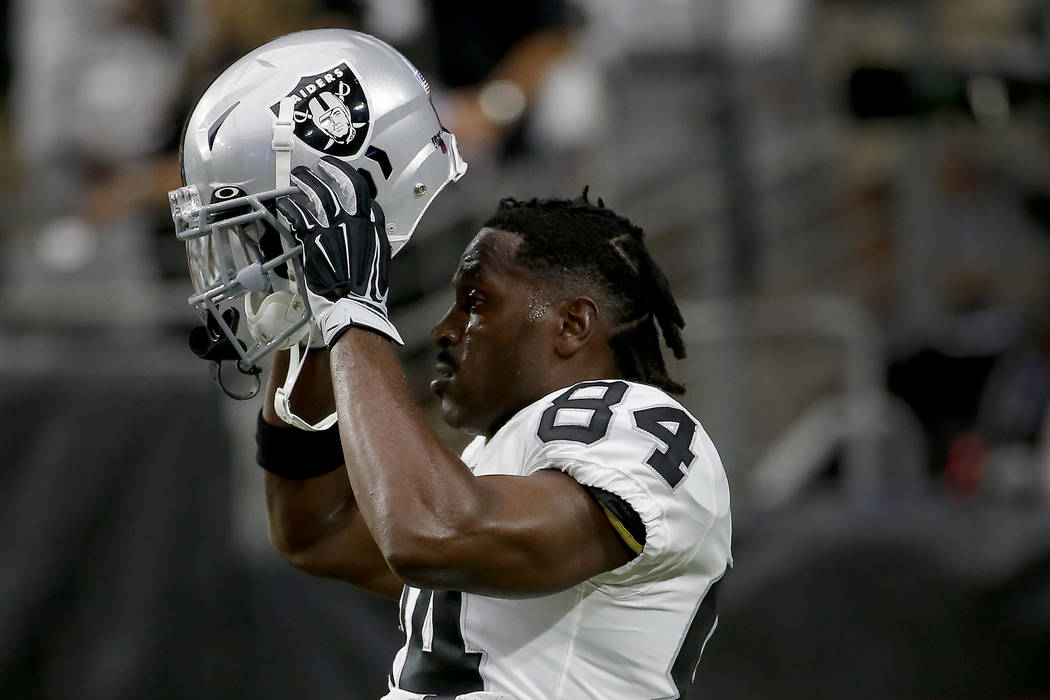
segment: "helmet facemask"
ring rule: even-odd
[[[302,247],[272,209],[277,197],[299,193],[295,186],[275,189],[257,194],[244,194],[240,188],[230,185],[214,188],[211,204],[203,205],[197,185],[189,185],[168,193],[177,238],[186,242],[187,257],[194,294],[187,301],[201,313],[205,328],[193,331],[198,334],[191,347],[199,357],[217,362],[236,359],[238,370],[246,374],[258,375],[258,361],[270,352],[297,344],[309,334],[310,312],[303,300],[301,259]],[[280,319],[261,313],[272,296],[277,301],[287,300],[286,306],[295,314],[282,314]],[[248,334],[238,333],[242,313],[248,317]],[[211,343],[204,343],[200,330],[206,330]],[[250,398],[251,395],[238,394],[233,398]],[[279,247],[274,245],[274,236],[279,237]]]

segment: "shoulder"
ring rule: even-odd
[[[712,528],[719,530],[718,539],[727,547],[729,516],[729,492],[725,473],[714,445],[698,421],[680,402],[656,387],[623,380],[584,381],[544,397],[524,411],[516,428],[517,439],[524,443],[524,474],[546,469],[560,469],[585,487],[594,487],[613,494],[624,500],[637,514],[646,527],[645,559],[663,558],[669,563],[687,559]]]
[[[513,473],[526,475],[542,469],[555,468],[568,472],[584,485],[609,490],[613,480],[637,482],[637,488],[659,497],[679,491],[687,480],[710,483],[712,479],[726,479],[715,447],[699,422],[679,401],[654,386],[618,379],[585,381],[551,392],[519,412],[487,444],[477,441],[464,454],[465,461],[478,454],[473,448],[484,446],[481,461],[498,461],[503,474],[511,461],[516,463]]]
[[[654,386],[624,379],[586,380],[550,393],[530,406],[530,410],[541,409],[556,404],[584,401],[599,403],[611,407],[627,408],[648,403],[660,403],[671,404],[681,408],[681,404],[673,397],[664,391]]]
[[[533,444],[548,455],[558,453],[589,455],[593,458],[609,457],[627,448],[632,455],[636,449],[652,450],[656,443],[666,447],[667,460],[656,460],[655,466],[672,489],[676,486],[684,472],[666,470],[664,463],[676,456],[687,462],[689,448],[697,442],[698,433],[702,436],[701,443],[709,442],[698,421],[682,404],[665,392],[653,386],[617,379],[581,382],[548,395],[528,408],[527,413],[518,430],[533,433]]]

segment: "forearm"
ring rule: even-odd
[[[267,471],[265,478],[266,497],[271,537],[276,548],[288,559],[298,552],[308,548],[338,526],[339,515],[353,506],[353,496],[344,472],[340,470],[312,479],[285,479]],[[325,352],[310,352],[291,398],[293,411],[311,421],[321,418],[332,409],[332,396],[328,376],[328,358]],[[277,387],[281,385],[288,369],[289,352],[284,351],[275,353],[262,410],[263,421],[289,431],[293,429],[283,422],[274,410],[274,395]],[[302,459],[310,459],[311,455],[303,454]]]
[[[268,471],[265,476],[266,498],[272,543],[284,559],[300,570],[314,575],[336,578],[388,597],[399,596],[402,584],[383,559],[361,517],[345,469],[340,467],[314,478],[296,479],[284,478]],[[310,421],[315,421],[329,414],[334,407],[326,352],[310,352],[291,397],[292,411]],[[299,431],[284,424],[273,409],[273,398],[276,388],[283,382],[288,362],[288,352],[277,353],[269,381],[263,412],[264,421],[282,430]],[[304,449],[300,459],[322,458]]]
[[[315,422],[330,414],[334,409],[334,402],[329,373],[329,354],[323,350],[308,352],[290,399],[291,409],[307,421]],[[290,354],[287,350],[274,352],[274,359],[269,376],[262,412],[264,420],[274,426],[287,426],[274,410],[274,398],[277,388],[282,385],[287,374]]]
[[[367,523],[384,558],[403,580],[418,587],[442,588],[502,596],[540,595],[563,589],[626,561],[623,547],[594,500],[569,477],[551,469],[528,477],[501,475],[476,477],[422,420],[404,381],[403,372],[389,342],[368,331],[350,330],[337,342],[332,352],[332,375],[347,469],[362,519]]]
[[[345,333],[332,350],[332,383],[339,414],[340,431],[351,484],[362,515],[384,556],[396,570],[415,568],[423,559],[444,557],[474,517],[478,504],[477,482],[469,470],[423,421],[405,383],[402,369],[390,343],[374,333],[355,329]]]

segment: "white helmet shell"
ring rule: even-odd
[[[274,122],[282,98],[295,97],[291,166],[315,167],[321,155],[336,155],[369,174],[386,217],[387,231],[394,254],[406,243],[429,204],[447,183],[461,177],[467,166],[459,157],[454,138],[443,128],[432,105],[427,82],[409,61],[387,44],[371,36],[350,30],[323,29],[299,32],[275,39],[245,55],[222,73],[205,92],[189,118],[182,146],[183,175],[186,185],[197,185],[202,202],[211,203],[213,190],[224,185],[236,185],[249,194],[263,193],[285,184],[275,182]]]
[[[427,80],[398,51],[372,36],[348,30],[324,29],[299,32],[270,41],[236,61],[210,85],[189,116],[180,148],[184,186],[168,194],[178,239],[185,241],[195,294],[188,299],[205,318],[207,335],[197,335],[194,352],[211,360],[236,359],[242,372],[258,372],[255,362],[270,351],[295,345],[308,335],[309,307],[295,300],[303,298],[300,244],[274,214],[274,200],[299,191],[289,184],[290,170],[301,165],[315,170],[322,155],[339,157],[363,173],[385,214],[386,232],[394,255],[406,244],[427,207],[449,182],[459,179],[467,171],[453,135],[443,128],[431,102]],[[251,340],[239,340],[237,323],[243,308]],[[266,304],[266,295],[280,295],[280,304]],[[288,309],[303,309],[299,318]]]

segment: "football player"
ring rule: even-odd
[[[716,588],[732,563],[729,489],[717,452],[697,420],[673,397],[684,390],[668,376],[661,352],[661,337],[676,357],[684,357],[681,316],[662,272],[646,250],[642,231],[597,200],[504,200],[464,251],[453,277],[456,301],[430,332],[438,356],[432,387],[447,423],[477,436],[460,456],[451,452],[422,419],[393,348],[402,338],[387,314],[388,264],[394,250],[388,209],[398,209],[397,193],[379,189],[365,159],[318,153],[309,163],[289,164],[290,186],[266,193],[277,212],[258,215],[296,236],[302,250],[293,272],[321,340],[301,360],[279,352],[256,432],[274,545],[291,564],[311,574],[335,578],[398,600],[405,642],[393,661],[388,699],[674,698],[687,696],[704,646],[717,626]],[[380,134],[369,74],[348,57],[341,67],[357,74],[370,107],[368,134]],[[454,167],[455,142],[447,132],[433,145]],[[308,423],[335,410],[338,424],[326,430],[304,430]],[[298,381],[291,401],[280,401],[284,373]],[[264,282],[245,273],[237,284],[262,288]],[[204,119],[201,130],[221,139],[222,130]],[[208,113],[213,117],[238,108],[216,104]],[[326,66],[312,64],[300,71],[308,78]],[[234,208],[238,227],[251,215]],[[231,290],[207,299],[230,298]]]
[[[289,561],[307,572],[342,579],[382,594],[399,597],[405,644],[395,659],[389,697],[660,698],[685,695],[704,644],[716,625],[715,588],[730,562],[729,491],[715,448],[695,419],[668,393],[683,389],[666,375],[657,328],[677,355],[683,355],[678,311],[662,273],[646,251],[641,230],[609,209],[579,201],[505,201],[468,246],[453,277],[456,301],[430,333],[438,352],[433,384],[446,422],[477,436],[461,457],[451,453],[419,416],[392,346],[400,337],[385,313],[387,259],[382,212],[353,168],[322,159],[319,170],[296,173],[304,193],[277,204],[307,249],[304,265],[310,305],[331,354],[312,353],[309,388],[299,387],[301,400],[334,402],[339,434],[323,463],[330,474],[294,479],[305,451],[289,449],[281,462],[268,453],[289,429],[267,408],[260,429],[274,542]]]

